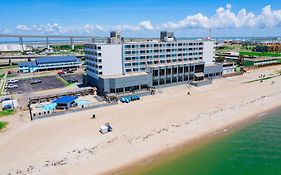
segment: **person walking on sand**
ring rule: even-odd
[[[93,114],[91,119],[93,119],[97,117],[95,116],[97,115]]]

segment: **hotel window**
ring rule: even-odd
[[[172,68],[172,74],[177,74],[177,68]]]
[[[171,78],[166,78],[166,84],[170,84],[171,82]]]
[[[153,80],[153,86],[158,86],[158,80]]]
[[[171,68],[167,68],[166,71],[166,75],[171,75]]]
[[[183,77],[181,76],[178,77],[178,82],[182,82],[183,81]]]
[[[183,67],[179,67],[178,69],[178,73],[183,73]]]
[[[153,74],[154,78],[156,76],[158,76],[158,70],[153,70]]]
[[[164,76],[165,74],[165,69],[160,69],[160,76]]]
[[[117,88],[116,91],[116,93],[119,93],[124,92],[124,89],[122,88]]]

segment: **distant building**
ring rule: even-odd
[[[135,90],[145,89],[149,87],[153,87],[186,83],[195,80],[200,80],[204,78],[204,67],[205,63],[213,63],[214,51],[214,41],[194,40],[176,40],[172,32],[160,32],[160,40],[150,40],[134,42],[119,40],[122,37],[113,32],[110,39],[107,41],[116,41],[118,42],[85,44],[86,71],[88,83],[98,88],[101,93],[117,93],[128,92]]]
[[[73,68],[77,68],[81,66],[81,61],[75,56],[51,56],[47,57],[38,58],[34,61],[26,62],[22,62],[18,64],[19,71],[24,73],[40,71],[55,70]]]
[[[281,58],[273,57],[265,57],[263,58],[250,58],[252,59],[247,58],[243,60],[243,64],[245,67],[256,66],[262,66],[276,64],[281,62]]]
[[[0,44],[0,51],[3,52],[10,52],[23,51],[21,50],[27,51],[31,51],[32,49],[33,48],[25,45],[21,46],[20,44]]]

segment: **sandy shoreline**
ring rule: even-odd
[[[0,134],[0,164],[5,166],[0,166],[0,171],[4,174],[46,174],[110,174],[124,169],[133,164],[141,163],[152,155],[158,155],[168,150],[172,150],[183,144],[197,144],[193,141],[233,126],[238,123],[253,119],[260,114],[271,109],[281,106],[281,76],[262,82],[242,83],[249,80],[257,79],[260,74],[276,74],[276,70],[281,69],[281,65],[252,71],[244,75],[235,77],[215,80],[213,85],[204,87],[187,89],[184,85],[162,89],[159,95],[146,97],[140,101],[127,104],[122,104],[70,114],[63,116],[30,122],[23,122],[15,127],[11,124],[11,128]],[[99,126],[110,120],[114,130],[111,134],[102,135],[98,132]],[[94,121],[90,119],[92,112],[98,116]],[[191,90],[192,96],[185,95]],[[275,81],[273,86],[270,81]]]

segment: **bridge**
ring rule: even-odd
[[[96,40],[104,40],[107,38],[105,37],[87,36],[83,36],[59,35],[25,35],[7,34],[0,34],[0,38],[18,38],[19,43],[21,46],[21,50],[23,53],[24,49],[24,38],[40,38],[45,39],[45,44],[48,49],[50,49],[50,39],[54,38],[59,39],[69,39],[69,43],[72,49],[74,49],[74,45],[75,39],[89,39],[90,42]]]

